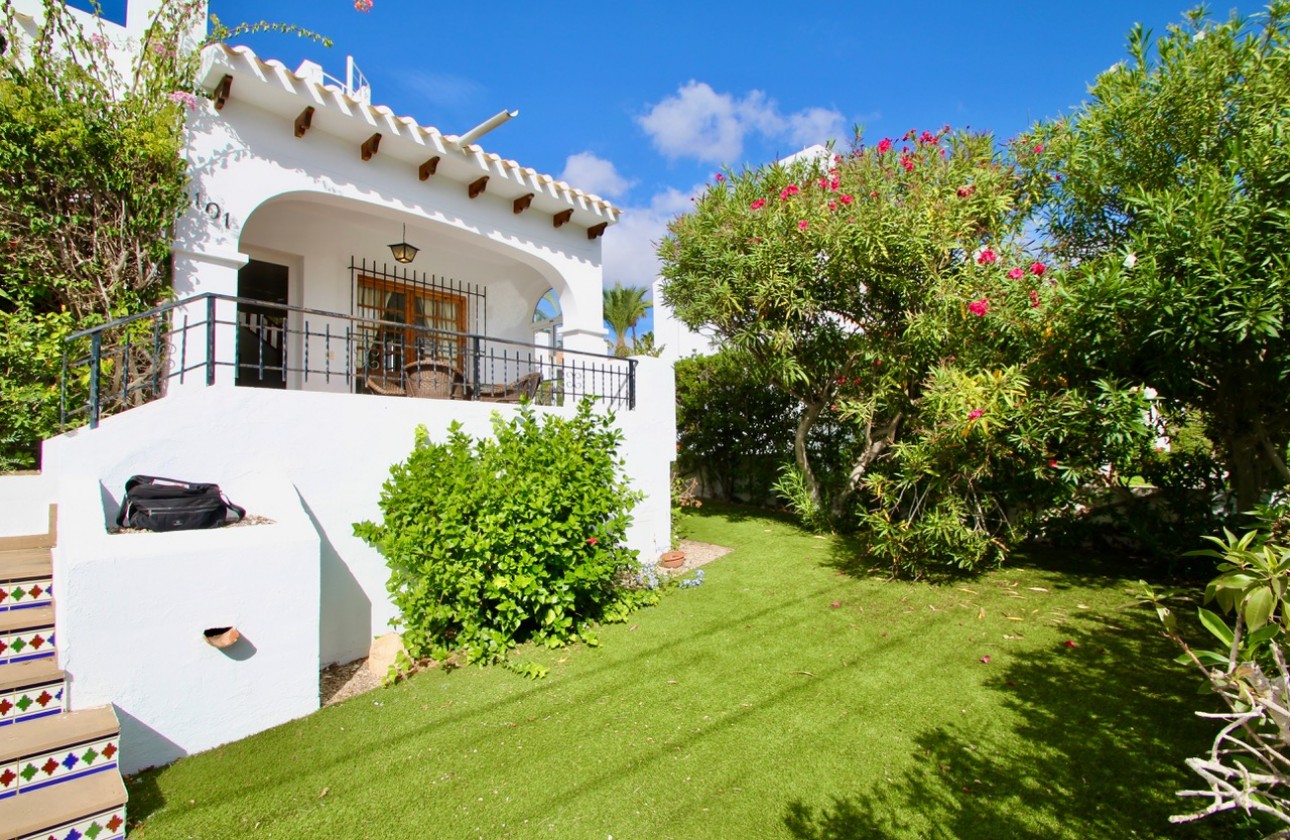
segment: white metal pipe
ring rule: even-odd
[[[518,111],[502,110],[491,118],[473,128],[457,139],[457,143],[463,148],[468,146],[484,135],[518,115]]]

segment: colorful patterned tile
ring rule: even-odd
[[[7,634],[0,635],[0,665],[10,662],[16,662],[55,656],[55,636],[53,627],[38,627]]]
[[[64,687],[62,681],[54,681],[5,692],[0,692],[0,725],[60,712],[65,710],[64,695]]]
[[[121,840],[125,835],[125,804],[93,816],[24,836],[19,840]]]
[[[16,788],[19,794],[32,791],[118,767],[115,757],[119,749],[119,735],[83,743],[73,747],[65,746],[59,749],[26,758],[21,761],[17,774]]]
[[[0,581],[0,611],[42,606],[48,606],[53,601],[53,583],[50,575],[21,581]]]

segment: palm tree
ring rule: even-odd
[[[629,352],[625,334],[630,330],[635,341],[635,326],[652,308],[652,303],[645,298],[649,290],[639,287],[625,287],[616,282],[613,288],[603,290],[603,315],[605,323],[614,331],[616,340],[615,356],[626,356]]]

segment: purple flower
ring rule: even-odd
[[[184,91],[175,91],[166,95],[166,98],[175,103],[183,105],[187,109],[191,110],[197,107],[197,99],[192,93]]]

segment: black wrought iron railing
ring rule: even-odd
[[[177,301],[68,336],[64,346],[61,394],[62,427],[97,426],[101,418],[162,397],[174,386],[229,384],[247,387],[332,391],[385,396],[512,402],[526,398],[540,405],[563,405],[588,397],[606,401],[612,408],[636,408],[635,360],[537,345],[471,333],[462,333],[232,296],[208,293]]]

